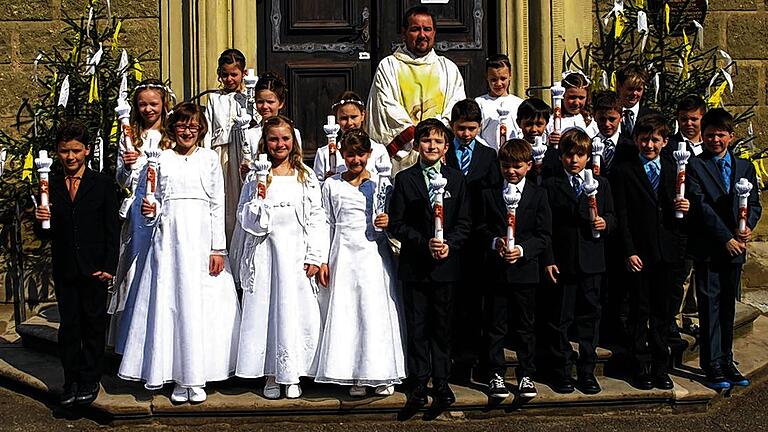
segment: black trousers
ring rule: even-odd
[[[699,309],[700,333],[700,366],[706,370],[715,365],[726,365],[733,361],[733,337],[736,299],[739,288],[742,265],[729,263],[723,264],[700,262],[694,264],[696,290]]]
[[[601,312],[600,293],[602,274],[580,274],[578,275],[561,275],[558,283],[552,286],[553,312],[547,326],[548,349],[546,351],[549,365],[556,376],[565,377],[571,377],[573,366],[573,350],[570,344],[569,329],[571,329],[579,346],[579,353],[576,367],[578,375],[593,374],[597,360],[596,349],[598,341]]]
[[[470,257],[468,253],[462,265],[462,278],[456,285],[453,294],[453,303],[462,306],[453,308],[452,315],[453,322],[452,331],[452,354],[454,365],[467,368],[475,364],[484,350],[483,337],[484,295],[487,291],[487,280],[486,275],[483,271],[485,266],[483,260]],[[475,257],[483,257],[482,252],[476,252]]]
[[[486,297],[486,313],[485,332],[487,347],[487,355],[488,369],[491,374],[497,373],[504,377],[506,370],[506,362],[504,354],[505,339],[510,326],[515,335],[515,345],[519,365],[515,371],[518,378],[525,376],[531,377],[536,373],[535,360],[536,346],[535,323],[535,299],[537,284],[504,284]]]
[[[107,285],[92,277],[83,276],[69,280],[55,280],[55,289],[60,317],[60,322],[58,334],[58,346],[64,373],[65,384],[93,384],[100,381],[102,370],[102,363],[104,355],[107,317],[106,307],[107,295]]]
[[[407,335],[408,345],[407,354],[408,376],[411,381],[426,382],[431,377],[435,380],[446,380],[450,378],[451,366],[451,336],[454,283],[441,283],[433,282],[427,283],[403,282],[403,294],[407,328]]]
[[[642,271],[628,273],[628,280],[631,296],[631,320],[632,352],[637,368],[652,366],[657,370],[666,371],[669,354],[668,347],[668,338],[670,326],[670,317],[675,316],[670,312],[672,295],[679,272],[680,265],[673,265],[665,263],[645,263]]]

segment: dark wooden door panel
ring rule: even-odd
[[[288,115],[292,118],[302,134],[305,160],[313,160],[316,148],[325,144],[326,140],[322,127],[328,114],[332,114],[330,108],[337,95],[348,89],[353,89],[364,96],[369,89],[360,87],[358,77],[362,74],[360,69],[365,67],[360,62],[346,61],[332,64],[324,62],[288,62],[285,66],[285,75],[290,91],[288,101],[289,111]]]

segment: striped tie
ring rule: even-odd
[[[660,178],[657,166],[653,163],[648,163],[646,172],[650,183],[655,194],[657,192]]]
[[[434,189],[429,184],[427,187],[431,206],[434,206],[435,202],[436,193]],[[438,173],[435,167],[434,166],[427,168],[427,173],[430,179],[432,179],[436,177]]]
[[[604,148],[603,154],[604,164],[606,171],[610,166],[615,153],[615,146],[612,140],[608,138],[603,140]]]
[[[464,176],[467,176],[470,166],[470,160],[471,152],[468,146],[460,146],[459,149],[461,153],[460,168]]]
[[[572,178],[572,186],[578,198],[582,191],[581,185],[583,184],[579,175],[573,175]]]
[[[717,160],[717,164],[720,171],[722,181],[726,192],[730,192],[730,173],[731,175],[730,165],[725,158],[721,158]]]

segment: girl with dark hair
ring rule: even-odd
[[[176,384],[170,397],[173,403],[201,403],[207,398],[204,388],[207,382],[225,380],[234,373],[240,320],[240,312],[234,284],[226,262],[226,244],[224,232],[224,196],[223,179],[216,152],[198,146],[208,128],[201,108],[192,103],[185,103],[176,108],[169,121],[169,135],[175,142],[175,148],[163,151],[158,160],[156,204],[144,198],[141,210],[152,230],[151,243],[141,275],[135,278],[121,324],[126,336],[122,360],[118,374],[123,379],[144,381],[146,389],[155,390],[170,382]]]

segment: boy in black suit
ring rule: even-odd
[[[632,157],[636,157],[637,149],[630,135],[623,134],[621,129],[622,111],[622,106],[618,96],[614,91],[603,91],[593,95],[593,107],[594,119],[597,125],[599,132],[598,137],[605,146],[601,163],[601,175],[608,176],[613,167]]]
[[[544,135],[551,113],[551,108],[541,99],[532,97],[524,100],[518,108],[516,121],[523,135],[522,138],[531,145],[535,144],[536,138]],[[554,172],[559,170],[561,165],[559,159],[559,155],[556,145],[548,147],[544,157],[541,172],[543,178],[549,177]],[[537,173],[536,170],[530,170],[527,177],[536,182]]]
[[[669,342],[674,352],[684,349],[687,345],[680,335],[680,326],[688,332],[697,334],[698,316],[696,302],[695,289],[691,289],[695,283],[692,274],[693,262],[688,252],[684,261],[676,273],[674,288],[672,292],[670,318],[670,329]],[[679,142],[685,142],[691,158],[697,157],[703,153],[704,149],[701,136],[701,120],[707,109],[706,103],[699,95],[689,95],[682,98],[677,106],[676,115],[679,131],[669,139],[669,144],[662,149],[662,155],[672,158],[674,151],[678,150]]]
[[[90,151],[87,130],[80,123],[61,126],[56,139],[56,151],[65,175],[53,174],[50,179],[50,207],[38,207],[35,214],[38,222],[51,220],[51,228],[44,231],[38,223],[34,228],[40,237],[51,238],[52,269],[60,318],[58,342],[64,374],[64,384],[61,400],[62,405],[90,404],[98,394],[105,340],[106,322],[106,308],[108,285],[117,268],[118,248],[117,195],[110,176],[87,169],[84,162]]]
[[[486,145],[478,135],[481,129],[482,113],[478,103],[471,99],[465,99],[456,103],[452,109],[450,124],[454,137],[450,142],[445,158],[447,165],[461,171],[464,176],[466,184],[468,203],[472,217],[472,230],[467,242],[461,251],[462,276],[454,296],[455,302],[464,306],[454,309],[453,353],[454,359],[454,375],[459,374],[468,380],[472,366],[476,363],[482,348],[481,330],[483,317],[482,308],[482,293],[478,288],[483,289],[486,284],[485,274],[482,269],[484,252],[487,246],[481,243],[475,235],[479,221],[474,215],[482,204],[482,194],[484,190],[495,187],[502,181],[495,151]]]
[[[481,220],[478,230],[478,237],[486,246],[489,256],[483,271],[496,276],[493,286],[486,299],[486,336],[488,349],[489,383],[489,396],[496,398],[506,398],[509,394],[504,381],[505,369],[504,342],[508,327],[508,319],[513,317],[512,329],[518,338],[517,355],[519,366],[516,371],[520,397],[536,397],[537,391],[532,379],[536,372],[534,359],[536,343],[535,330],[535,293],[540,281],[539,258],[545,251],[551,239],[551,215],[545,190],[534,182],[526,181],[526,176],[532,165],[532,152],[530,144],[520,139],[513,139],[506,142],[499,150],[499,162],[505,182],[497,187],[483,191],[482,205],[475,217]],[[521,197],[517,206],[513,248],[508,246],[507,232],[508,212],[503,196],[508,192],[514,192]]]
[[[571,393],[574,389],[572,380],[573,352],[569,340],[569,329],[573,323],[579,350],[577,365],[577,384],[580,390],[588,395],[602,391],[594,375],[599,323],[601,314],[600,295],[601,278],[606,269],[604,247],[605,237],[614,228],[615,222],[612,193],[607,180],[602,177],[594,177],[599,184],[596,196],[598,218],[591,222],[588,196],[584,192],[585,170],[591,151],[591,140],[585,132],[577,128],[570,128],[562,134],[559,145],[562,168],[559,173],[545,180],[544,184],[552,213],[552,241],[545,258],[546,270],[549,279],[555,284],[553,296],[556,300],[547,324],[548,342],[547,357],[551,367],[551,387],[558,393]],[[593,229],[601,234],[597,239],[593,235]]]
[[[702,133],[705,150],[703,154],[689,163],[688,173],[690,180],[698,186],[691,195],[696,216],[692,220],[692,228],[697,234],[689,239],[694,260],[695,284],[699,306],[700,326],[700,366],[704,370],[709,386],[718,389],[748,385],[749,381],[735,366],[733,356],[733,328],[735,312],[735,303],[739,292],[741,271],[746,258],[747,243],[761,215],[761,206],[757,188],[756,173],[750,161],[735,157],[729,149],[734,138],[733,127],[733,118],[725,109],[718,108],[708,111],[702,118]],[[748,196],[748,210],[743,216],[747,222],[744,231],[739,230],[739,199],[734,186],[742,177],[754,185]]]
[[[684,218],[676,218],[676,212],[688,213],[689,200],[676,197],[677,174],[676,162],[661,156],[661,150],[667,144],[668,126],[663,116],[659,114],[649,114],[639,119],[634,129],[633,136],[639,152],[638,156],[616,167],[611,179],[617,210],[622,255],[627,270],[626,281],[631,295],[630,310],[632,352],[635,363],[633,385],[640,389],[649,390],[655,387],[661,389],[670,389],[674,386],[667,372],[670,298],[674,283],[675,272],[682,264],[685,251],[684,225],[688,221]]]
[[[648,74],[642,65],[631,63],[618,70],[616,74],[617,92],[623,109],[621,125],[622,131],[626,136],[632,136],[633,128],[638,119],[651,112],[651,110],[641,104],[646,84],[648,81]]]
[[[436,405],[447,406],[456,400],[448,384],[451,370],[451,321],[454,289],[461,276],[460,252],[469,235],[471,226],[465,181],[462,172],[440,162],[448,149],[451,133],[438,119],[426,119],[416,126],[414,139],[420,156],[419,163],[399,173],[396,178],[389,209],[389,231],[401,244],[398,275],[403,284],[403,293],[408,339],[408,375],[413,387],[408,403],[422,405],[427,403],[427,381],[432,377]],[[447,180],[443,207],[444,241],[434,237],[434,194],[429,187],[430,179],[441,175]]]

